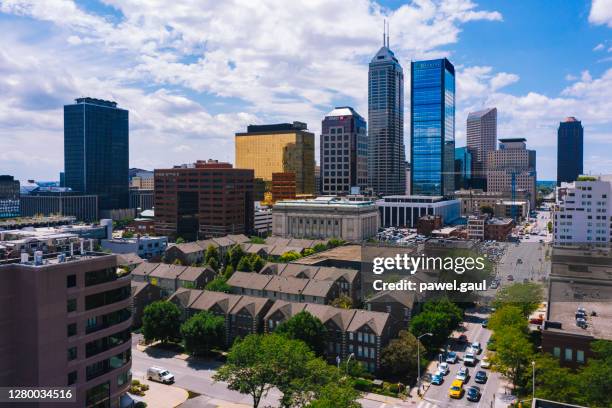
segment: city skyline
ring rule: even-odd
[[[21,179],[55,179],[63,168],[62,107],[81,95],[114,100],[131,112],[130,167],[152,168],[209,158],[233,162],[233,134],[249,124],[303,121],[310,124],[318,140],[321,118],[335,106],[353,105],[359,113],[367,110],[367,63],[380,44],[383,18],[390,22],[390,45],[403,67],[412,60],[449,56],[457,68],[456,147],[465,146],[465,120],[468,112],[496,105],[499,113],[498,137],[525,137],[538,153],[538,174],[543,181],[556,179],[556,127],[566,116],[577,116],[584,124],[584,170],[600,173],[612,172],[608,145],[612,124],[609,91],[612,80],[609,34],[612,21],[604,0],[591,3],[569,4],[560,9],[547,2],[530,7],[487,1],[380,3],[355,2],[346,18],[361,24],[327,30],[334,6],[292,4],[278,10],[264,2],[254,9],[244,8],[236,15],[229,15],[228,5],[210,5],[216,17],[212,22],[195,8],[188,14],[169,6],[163,13],[154,8],[133,7],[128,1],[114,7],[112,2],[63,2],[51,7],[19,1],[0,1],[0,23],[7,36],[0,49],[4,74],[0,82],[8,103],[0,109],[0,153],[7,172]],[[559,65],[550,63],[571,51],[574,57]],[[200,28],[191,31],[191,19],[198,19]],[[405,110],[409,109],[408,90],[405,83]],[[291,15],[307,16],[297,25]],[[404,131],[405,147],[409,149],[409,135]],[[483,45],[483,33],[493,42]],[[262,18],[250,19],[252,12]]]

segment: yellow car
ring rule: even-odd
[[[463,387],[463,381],[459,380],[454,380],[451,385],[450,389],[449,390],[449,394],[448,394],[450,398],[455,398],[460,399],[463,395],[464,390]]]

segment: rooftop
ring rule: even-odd
[[[481,118],[492,111],[497,109],[494,107],[492,108],[488,108],[474,112],[470,112],[468,115],[468,120],[473,119],[477,119]]]
[[[348,116],[352,116],[361,117],[353,108],[348,106],[343,106],[345,107],[337,107],[325,115],[327,117]]]
[[[502,143],[508,143],[521,142],[525,142],[528,140],[525,138],[505,138],[501,139],[501,138],[497,140]]]
[[[113,107],[113,108],[117,107],[117,103],[113,101],[99,99],[95,98],[87,97],[76,98],[75,101],[78,104],[89,104],[108,107]]]
[[[247,133],[236,133],[237,136],[244,136],[250,134],[258,134],[275,133],[286,132],[307,131],[307,124],[303,122],[295,121],[292,123],[266,124],[267,125],[247,125]]]

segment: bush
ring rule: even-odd
[[[373,386],[373,384],[368,380],[360,378],[356,378],[354,382],[354,388],[360,391],[366,392],[370,392]]]

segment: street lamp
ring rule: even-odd
[[[353,356],[354,358],[354,353],[351,353],[348,358],[346,364],[346,374],[348,377],[348,370],[350,361]]]
[[[420,372],[420,339],[425,336],[433,336],[433,334],[431,333],[425,333],[417,337],[417,375],[418,373],[417,382],[417,391],[420,396],[421,375]]]

